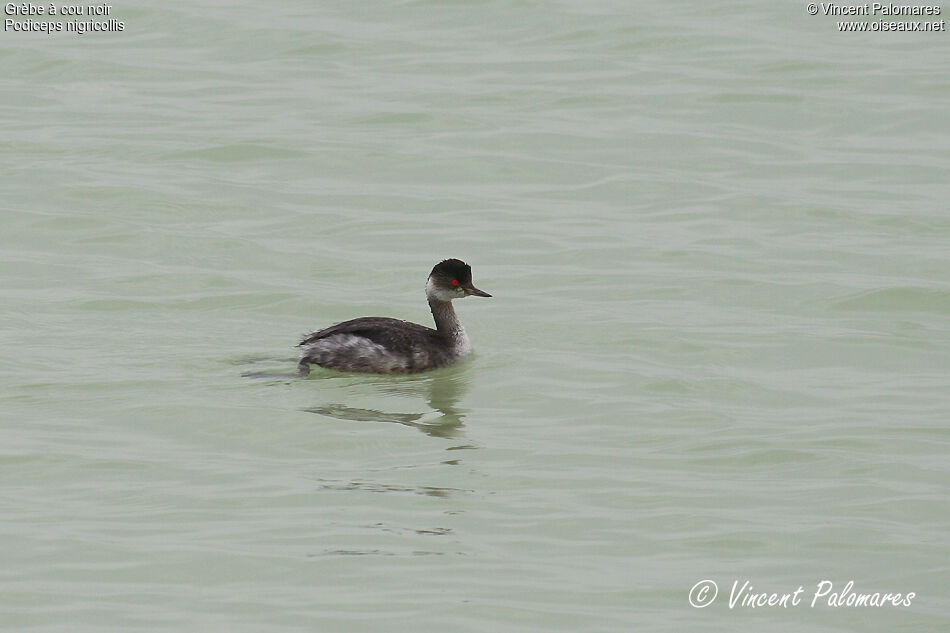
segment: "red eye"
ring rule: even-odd
[[[452,285],[455,286],[459,286],[459,282],[457,279],[453,279],[452,281]]]

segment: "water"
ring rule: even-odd
[[[844,631],[947,631],[950,362],[950,87],[944,67],[950,48],[946,33],[837,33],[834,18],[808,15],[800,3],[418,2],[394,3],[231,3],[115,5],[123,33],[34,35],[5,32],[0,40],[0,214],[0,373],[0,628],[13,631]],[[336,321],[373,313],[429,323],[422,288],[431,265],[447,256],[464,258],[492,299],[468,299],[457,306],[478,353],[470,362],[434,374],[395,378],[315,373],[306,379],[244,375],[292,373],[298,336]],[[807,606],[822,579],[863,592],[916,592],[909,608]],[[806,591],[798,608],[728,608],[732,581],[750,581],[757,592]],[[690,607],[688,591],[703,578],[719,583],[719,599],[705,610]]]

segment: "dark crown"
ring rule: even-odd
[[[472,279],[471,267],[460,260],[452,258],[444,260],[435,266],[430,274],[430,277],[435,277],[449,281],[456,279],[462,284],[470,283]]]

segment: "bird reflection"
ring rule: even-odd
[[[381,391],[406,396],[424,398],[432,410],[418,413],[408,413],[388,412],[372,409],[351,407],[341,404],[332,404],[304,409],[305,411],[342,420],[357,421],[388,422],[415,428],[432,437],[449,438],[459,437],[462,429],[465,410],[457,406],[459,401],[468,389],[468,383],[463,373],[457,369],[446,369],[433,372],[424,376],[416,376],[376,383]],[[439,416],[431,419],[432,412],[438,412]]]

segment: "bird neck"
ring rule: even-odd
[[[436,325],[436,329],[443,334],[455,338],[459,336],[464,336],[464,329],[456,314],[451,301],[442,301],[430,296],[428,302]]]

